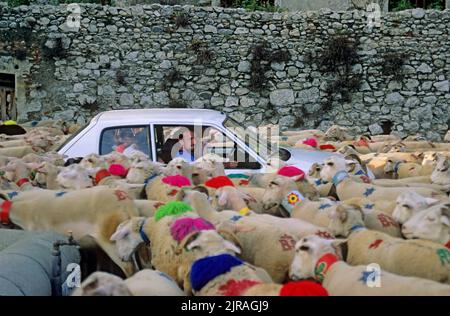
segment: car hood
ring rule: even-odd
[[[339,153],[335,153],[316,150],[310,150],[295,148],[285,148],[292,156],[285,162],[289,165],[294,165],[302,170],[307,174],[311,166],[315,163],[321,163],[327,158],[332,156],[336,156],[343,157],[343,155]]]

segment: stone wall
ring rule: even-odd
[[[392,121],[393,131],[402,135],[419,132],[431,139],[441,138],[448,128],[450,94],[449,89],[450,59],[450,11],[443,12],[415,10],[383,15],[381,28],[369,28],[365,11],[337,12],[322,10],[317,12],[271,13],[207,7],[149,5],[121,8],[93,5],[82,5],[79,28],[73,23],[67,24],[68,11],[66,6],[36,6],[12,8],[0,7],[0,35],[14,31],[32,29],[31,38],[22,43],[16,38],[0,42],[0,72],[16,73],[19,120],[26,120],[52,117],[84,121],[98,111],[125,108],[175,107],[210,108],[224,111],[245,124],[279,123],[285,128],[326,128],[334,123],[350,127],[356,132],[380,133],[383,121]],[[337,97],[329,107],[324,106],[328,96],[326,91],[330,76],[320,71],[311,53],[325,47],[327,38],[338,33],[347,33],[349,37],[359,39],[358,54],[361,60],[351,68],[353,73],[363,75],[359,90],[351,93],[351,101],[345,102]],[[252,48],[265,39],[272,50],[288,50],[290,54],[288,61],[269,64],[266,70],[267,85],[259,92],[249,88],[250,80],[254,76]],[[408,54],[403,80],[395,81],[391,76],[382,74],[383,54],[395,51]],[[179,16],[183,11],[188,18],[188,25],[177,27],[174,16]],[[27,49],[26,59],[18,60],[16,52],[21,45]]]
[[[351,9],[356,9],[365,10],[370,3],[378,3],[383,11],[388,11],[389,4],[389,0],[316,0],[310,1],[288,0],[275,0],[275,4],[281,8],[285,8],[289,10],[307,11],[308,10],[317,10],[325,8],[331,9],[335,11],[343,11]]]

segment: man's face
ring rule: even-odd
[[[195,137],[194,132],[188,130],[184,132],[183,133],[183,138],[181,139],[181,143],[184,150],[192,152],[194,152],[196,141]]]

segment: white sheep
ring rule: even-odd
[[[438,204],[439,200],[431,198],[424,197],[419,194],[415,192],[407,192],[398,196],[396,202],[396,206],[392,214],[393,217],[398,223],[403,224],[415,214],[418,212],[426,209],[433,205]]]
[[[184,296],[183,292],[173,280],[167,275],[162,272],[148,269],[145,269],[138,272],[132,276],[124,280],[117,276],[103,272],[95,272],[88,276],[72,294],[72,296]]]
[[[446,245],[446,247],[450,249],[450,204],[439,204],[418,212],[411,216],[402,226],[402,232],[405,237],[409,239],[417,238],[427,240]]]
[[[371,296],[380,295],[382,296],[389,295],[397,296],[402,295],[406,296],[415,295],[450,295],[450,286],[442,284],[436,282],[415,277],[407,277],[394,274],[379,269],[377,264],[350,266],[342,260],[342,253],[339,248],[343,241],[337,240],[327,240],[314,236],[306,236],[295,245],[296,253],[290,268],[290,275],[291,279],[296,280],[314,278],[321,283],[328,291],[331,296],[352,295],[356,296],[367,295]]]

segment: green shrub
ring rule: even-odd
[[[29,5],[30,3],[30,1],[28,0],[7,0],[7,2],[8,6],[12,7],[16,7],[22,5]]]

